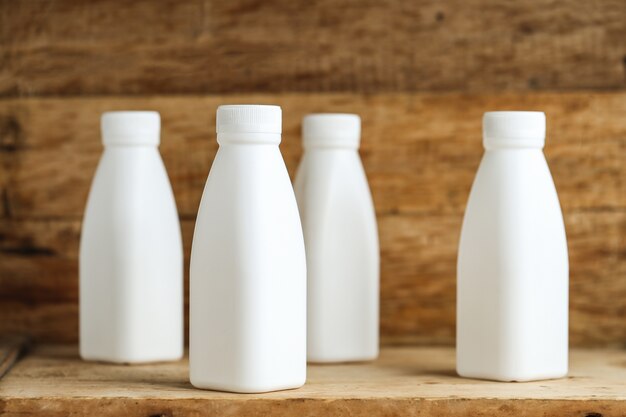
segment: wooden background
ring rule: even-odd
[[[567,227],[571,270],[570,332],[572,346],[626,346],[626,8],[624,0],[586,1],[386,0],[254,1],[250,0],[208,1],[0,1],[0,333],[27,333],[42,341],[77,342],[78,332],[78,292],[77,257],[81,220],[90,183],[101,151],[98,120],[102,111],[121,109],[153,109],[161,112],[163,127],[161,150],[176,196],[188,258],[196,210],[216,148],[214,130],[216,106],[225,103],[265,103],[282,105],[284,117],[283,155],[292,176],[301,155],[299,132],[302,115],[317,111],[357,112],[363,117],[362,155],[376,204],[382,248],[381,329],[385,343],[453,344],[454,340],[456,250],[464,207],[481,155],[481,116],[485,110],[545,110],[548,118],[547,156],[559,193]]]

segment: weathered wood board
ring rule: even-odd
[[[626,209],[626,194],[624,190],[626,130],[626,92],[620,93],[552,93],[492,95],[432,94],[383,94],[377,95],[331,94],[235,95],[199,97],[176,97],[36,99],[6,99],[0,101],[0,144],[3,172],[0,184],[5,193],[3,209],[13,218],[76,218],[82,215],[90,182],[102,150],[100,139],[99,120],[101,112],[116,109],[153,109],[161,112],[163,129],[161,151],[174,187],[180,214],[186,218],[195,218],[203,186],[217,147],[215,139],[215,110],[220,103],[274,103],[282,106],[284,131],[281,148],[289,171],[294,173],[301,155],[300,132],[301,119],[306,113],[320,111],[350,112],[359,113],[364,121],[361,152],[379,214],[463,213],[470,186],[482,155],[481,124],[483,111],[498,109],[532,109],[546,111],[548,119],[548,135],[546,152],[565,211]]]
[[[78,1],[72,0],[38,1],[0,0],[0,95],[9,96],[266,92],[314,92],[455,91],[477,92],[511,90],[605,90],[626,88],[626,6],[623,0],[580,1],[576,0],[555,1],[417,0],[356,1],[348,0],[295,1],[287,0],[246,0]]]
[[[377,415],[392,416],[416,415],[423,416],[586,416],[621,417],[626,414],[626,352],[606,350],[576,350],[572,352],[569,378],[523,383],[502,383],[459,378],[455,374],[453,348],[385,348],[377,361],[369,363],[309,366],[306,386],[299,389],[263,394],[231,394],[194,389],[188,382],[188,361],[148,365],[126,366],[81,362],[74,346],[54,347],[40,347],[18,364],[0,383],[0,413],[6,417],[35,415],[60,416],[96,415],[105,416],[234,416],[251,415],[296,416],[341,415],[356,417]]]
[[[299,132],[301,117],[311,111],[357,112],[363,117],[362,159],[371,185],[378,216],[382,250],[381,327],[384,342],[397,343],[453,344],[454,338],[456,248],[464,207],[481,154],[481,116],[484,111],[498,109],[535,109],[548,113],[547,157],[556,183],[565,216],[571,263],[570,332],[573,346],[626,346],[626,151],[626,93],[438,94],[434,93],[360,94],[321,94],[295,93],[263,95],[112,97],[29,99],[0,99],[0,318],[0,332],[28,332],[40,340],[73,342],[77,340],[77,258],[80,222],[91,180],[102,150],[99,135],[99,113],[114,109],[155,109],[162,113],[163,127],[161,151],[173,185],[181,218],[186,254],[188,258],[196,210],[216,147],[214,129],[216,106],[222,103],[279,103],[284,109],[284,135],[281,147],[288,168],[293,175],[301,154]]]

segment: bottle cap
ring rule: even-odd
[[[217,108],[216,129],[218,134],[227,133],[254,133],[281,134],[282,130],[282,114],[280,106],[270,105],[222,105]]]
[[[104,145],[115,145],[130,146],[149,145],[158,146],[160,141],[160,116],[158,112],[152,111],[115,111],[103,113],[101,119],[101,128],[102,138]]]
[[[532,111],[497,111],[493,112],[486,112],[483,117],[483,143],[486,149],[497,148],[513,148],[536,147],[542,148],[545,142],[546,124],[546,118],[544,112]]]
[[[355,148],[359,148],[361,125],[361,120],[359,116],[355,114],[327,113],[320,113],[318,114],[310,114],[304,117],[302,127],[303,143],[305,148],[310,147],[324,147]]]

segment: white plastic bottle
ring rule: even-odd
[[[371,360],[378,356],[379,306],[379,248],[375,212],[365,173],[358,152],[360,137],[360,117],[353,114],[311,114],[303,119],[303,143],[305,150],[295,181],[295,190],[303,226],[307,259],[308,287],[307,355],[310,362],[337,362]]]
[[[205,186],[196,222],[192,248],[190,271],[190,381],[197,388],[247,393],[296,388],[304,384],[306,376],[306,264],[302,231],[295,197],[283,159],[278,146],[281,140],[281,109],[277,106],[253,105],[227,105],[217,109],[217,140],[220,145]]]
[[[104,150],[93,181],[83,222],[80,249],[80,354],[83,359],[127,363],[134,363],[175,360],[183,356],[183,254],[179,220],[173,194],[166,171],[158,150],[160,127],[160,118],[157,112],[129,111],[104,113],[101,122]]]
[[[470,194],[461,233],[457,271],[457,371],[461,376],[506,381],[523,381],[564,377],[568,368],[568,259],[565,229],[556,190],[542,150],[545,139],[545,114],[540,112],[488,112],[483,117],[484,154]]]

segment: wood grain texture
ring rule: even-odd
[[[4,336],[0,338],[0,380],[4,377],[21,356],[25,353],[29,344],[29,340],[27,338],[19,336],[15,337],[10,337]]]
[[[526,108],[547,111],[548,133],[546,152],[564,210],[571,265],[570,332],[572,346],[626,346],[626,195],[625,191],[626,169],[626,93],[550,93],[489,95],[442,94],[299,94],[284,95],[38,99],[0,99],[0,183],[2,215],[0,219],[0,318],[0,331],[28,332],[40,340],[70,342],[77,341],[77,259],[81,217],[93,173],[102,150],[99,135],[99,113],[112,109],[155,109],[162,113],[163,127],[161,151],[173,185],[181,217],[186,258],[189,254],[196,210],[215,150],[214,115],[217,104],[244,102],[277,103],[284,107],[284,134],[281,148],[292,175],[302,154],[299,135],[301,116],[317,110],[359,112],[363,119],[362,156],[377,209],[382,251],[381,332],[385,343],[453,344],[454,340],[456,251],[464,207],[482,152],[480,125],[485,110]]]
[[[139,1],[117,0],[82,1],[70,0],[24,1],[0,0],[0,96],[25,96],[103,94],[147,94],[311,91],[322,92],[454,91],[480,92],[506,90],[624,89],[626,85],[626,7],[623,0],[491,2],[484,0],[397,0],[375,1],[333,0],[305,1],[275,0],[186,0]]]
[[[454,344],[455,322],[455,279],[456,253],[461,217],[456,215],[387,215],[378,217],[382,251],[381,308],[381,331],[384,344]],[[27,220],[15,222],[0,232],[4,237],[0,243],[0,324],[0,333],[26,333],[41,341],[74,342],[78,341],[78,287],[77,262],[80,220]],[[624,247],[623,232],[626,228],[626,213],[601,212],[577,213],[566,217],[570,255],[570,341],[573,346],[625,346],[626,328],[624,321],[626,302]],[[187,269],[193,230],[193,220],[182,220],[182,227]]]
[[[524,383],[503,383],[457,378],[454,369],[454,351],[450,348],[384,348],[378,360],[370,363],[335,365],[309,365],[306,385],[300,389],[263,394],[235,394],[196,390],[188,382],[188,360],[173,363],[133,366],[106,365],[79,361],[75,347],[52,347],[40,348],[16,365],[9,375],[0,382],[0,411],[6,416],[28,416],[43,413],[48,416],[108,415],[115,416],[235,416],[242,415],[303,416],[336,415],[359,417],[375,415],[394,416],[408,415],[431,416],[475,416],[558,415],[620,417],[626,413],[626,353],[622,351],[595,351],[573,350],[571,357],[570,375],[567,379]]]
[[[9,99],[0,101],[0,154],[4,170],[0,182],[4,195],[3,208],[13,218],[38,218],[81,217],[90,183],[102,150],[99,134],[99,120],[101,112],[116,109],[154,109],[162,114],[162,154],[175,191],[179,212],[183,218],[195,218],[204,183],[217,147],[215,139],[215,110],[220,103],[273,103],[283,106],[283,141],[281,147],[289,172],[293,175],[301,155],[300,134],[301,119],[307,113],[319,111],[351,112],[360,114],[363,121],[362,156],[379,214],[462,213],[483,151],[481,140],[481,120],[484,111],[498,109],[530,109],[546,111],[548,119],[548,134],[546,153],[565,211],[626,208],[625,177],[626,93],[545,93],[524,95],[400,94],[363,95],[337,94],[234,95],[199,97],[86,98],[58,99]]]

